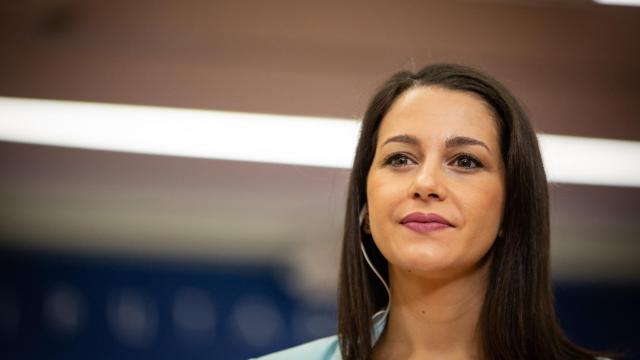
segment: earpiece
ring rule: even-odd
[[[364,245],[361,239],[360,244],[361,251],[367,263],[372,270],[384,286],[388,296],[388,301],[387,306],[383,309],[377,312],[373,315],[372,319],[376,319],[381,316],[386,317],[389,311],[390,307],[391,299],[390,290],[387,284],[384,279],[379,273],[373,265],[369,258],[365,249]],[[365,203],[362,208],[359,214],[359,223],[361,230],[367,211],[367,204]]]

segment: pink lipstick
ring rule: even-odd
[[[446,229],[454,226],[444,218],[437,214],[432,213],[426,214],[418,212],[415,212],[408,215],[402,219],[401,224],[406,227],[416,232],[423,233]]]

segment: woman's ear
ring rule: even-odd
[[[370,234],[370,229],[368,208],[366,202],[361,209],[359,216],[359,223],[361,228],[365,233]]]
[[[365,215],[363,227],[363,231],[368,234],[371,234],[371,232],[369,220],[369,215],[368,210]]]

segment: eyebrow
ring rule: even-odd
[[[462,146],[470,146],[468,145],[482,146],[490,152],[489,147],[483,142],[479,140],[469,137],[463,136],[457,136],[449,138],[445,141],[445,147],[448,148]],[[389,143],[396,142],[403,143],[411,145],[419,145],[420,143],[419,139],[413,136],[404,134],[402,135],[397,135],[389,138],[384,142],[382,146],[383,146]]]
[[[389,143],[396,142],[403,143],[411,145],[419,145],[420,141],[415,137],[410,135],[397,135],[387,139],[383,144],[382,146],[383,146]]]

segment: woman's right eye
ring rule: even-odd
[[[403,167],[411,164],[415,162],[407,155],[402,153],[395,153],[397,154],[392,154],[388,156],[385,160],[384,164],[393,167]]]

